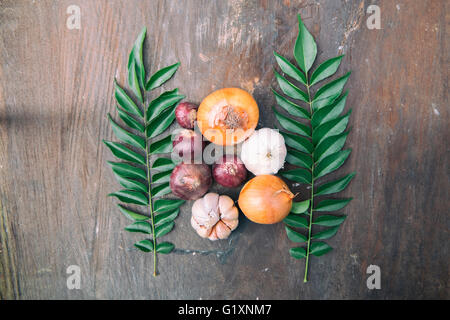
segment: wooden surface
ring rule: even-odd
[[[87,0],[47,1],[3,0],[0,4],[0,292],[1,299],[164,299],[168,298],[209,299],[213,298],[260,299],[360,299],[449,298],[448,212],[449,178],[448,26],[449,22],[448,1],[355,1],[348,0],[152,1]],[[262,111],[260,126],[275,127],[275,118],[270,109],[275,100],[269,89],[274,83],[274,49],[290,58],[297,31],[296,13],[301,13],[307,26],[317,39],[319,63],[342,52],[346,54],[338,74],[353,70],[347,88],[350,92],[346,108],[353,108],[350,124],[352,129],[346,144],[354,150],[340,173],[356,171],[358,175],[342,195],[355,197],[345,211],[348,217],[336,236],[328,241],[336,250],[320,258],[311,258],[309,283],[303,284],[304,262],[290,258],[288,252],[290,245],[281,224],[266,226],[251,223],[241,215],[239,227],[228,241],[210,242],[197,236],[189,225],[190,207],[185,205],[173,231],[168,237],[179,248],[175,254],[159,257],[160,276],[152,278],[152,255],[133,250],[132,243],[140,237],[122,230],[129,223],[118,211],[114,199],[105,196],[119,187],[105,161],[113,158],[100,139],[114,139],[105,114],[114,113],[113,78],[125,83],[127,54],[144,24],[149,30],[143,54],[148,71],[179,61],[182,67],[166,88],[178,87],[192,101],[198,102],[215,88],[239,86],[252,92]],[[79,264],[82,275],[80,291],[66,288],[66,267]],[[365,10],[370,3],[381,8],[381,30],[368,30]],[[372,263],[381,267],[381,290],[368,290],[366,268]],[[68,30],[66,8],[73,3],[81,7],[81,30]],[[237,191],[229,193],[236,199]]]

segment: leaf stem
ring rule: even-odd
[[[157,268],[156,270],[157,265],[156,244],[155,232],[154,217],[151,190],[151,186],[150,163],[150,157],[149,142],[147,138],[146,140],[146,166],[147,170],[148,192],[148,197],[149,205],[148,203],[150,217],[151,217],[152,234],[153,242],[153,276],[156,277],[157,275]],[[144,107],[144,121],[145,129],[148,125],[147,120],[147,113]]]
[[[312,226],[313,206],[314,202],[314,161],[311,170],[311,191],[309,223],[308,228],[308,232],[307,249],[305,267],[304,279],[304,283],[305,283],[309,280],[307,278],[308,272],[309,259],[310,251],[311,238]],[[310,107],[311,118],[312,118],[313,112],[311,97],[310,90],[310,85],[307,73],[306,72],[307,85],[306,83],[308,98],[308,103]],[[312,157],[314,160],[314,149],[312,153]],[[312,125],[311,127],[311,133],[313,130]]]

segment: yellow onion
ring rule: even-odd
[[[292,206],[292,200],[295,196],[289,189],[285,182],[279,177],[272,175],[259,175],[247,182],[242,189],[239,196],[238,203],[240,208],[247,218],[254,222],[262,224],[271,224],[281,222],[289,213]]]

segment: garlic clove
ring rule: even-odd
[[[230,227],[229,229],[226,224],[225,224],[221,221],[219,221],[215,226],[213,230],[212,235],[218,239],[226,239],[231,233]],[[210,234],[210,238],[211,240],[211,236]]]
[[[211,233],[211,229],[204,227],[206,226],[201,225],[197,222],[193,216],[191,218],[191,225],[197,233],[199,235],[203,238],[207,238],[210,234]]]

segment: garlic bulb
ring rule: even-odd
[[[238,210],[235,205],[233,200],[229,197],[225,195],[219,195],[215,193],[207,193],[204,197],[199,199],[194,202],[192,209],[191,225],[201,237],[210,239],[211,240],[226,239],[238,225]]]
[[[241,159],[249,171],[256,175],[275,174],[283,167],[287,152],[285,144],[284,137],[276,130],[268,128],[264,128],[255,131],[242,145]]]

